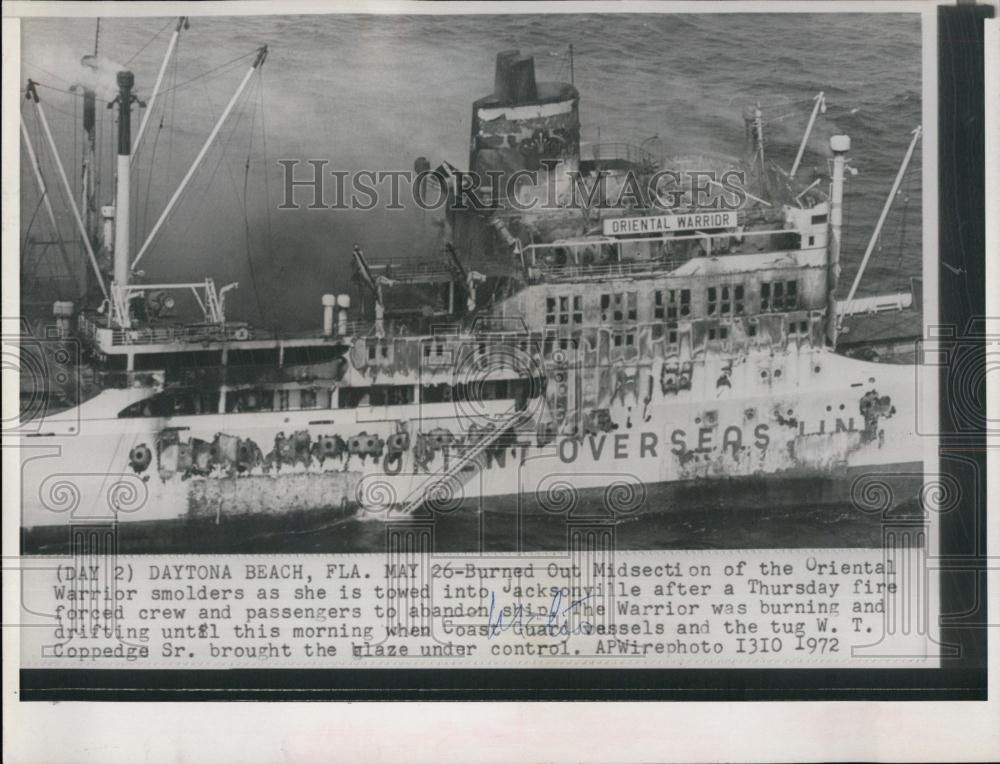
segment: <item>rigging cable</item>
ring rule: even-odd
[[[261,79],[260,99],[261,115],[262,150],[264,161],[265,212],[265,216],[267,231],[267,239],[266,239],[268,262],[273,264],[273,234],[271,216],[271,200],[269,188],[268,155],[267,143],[266,120],[267,112],[265,102],[265,90],[263,80],[264,72],[260,71],[258,75]]]
[[[195,208],[199,223],[204,216],[205,212],[204,203],[216,176],[225,159],[230,144],[235,135],[245,113],[246,106],[250,91],[246,91],[241,97],[241,101],[237,105],[235,118],[227,136],[221,144],[221,149],[219,157],[214,166]],[[233,186],[234,193],[239,197],[238,188],[230,166],[226,164],[227,172]],[[206,96],[213,109],[211,98],[206,87]]]
[[[165,25],[158,30],[140,49],[127,60],[125,61],[124,66],[126,67],[130,64],[151,44],[168,28],[175,23],[176,19],[170,18]]]
[[[248,269],[258,313],[262,322],[266,324],[266,320],[259,291],[253,259],[250,235],[250,229],[248,209],[248,182],[253,145],[254,129],[256,121],[256,105],[251,115],[250,134],[249,138],[247,156],[244,168],[243,197],[243,211]],[[258,92],[262,85],[258,79]],[[265,173],[267,168],[265,163]]]
[[[38,164],[38,172],[41,173],[43,151],[45,156],[49,151],[48,144],[42,133],[41,122],[38,116],[38,104],[33,104],[35,131],[35,138],[34,145],[38,147],[36,151],[36,160]],[[67,253],[66,244],[56,218],[53,224],[53,235],[62,258],[67,278],[72,280],[73,276],[72,266]],[[41,266],[41,257],[35,261],[31,274],[36,275]],[[48,193],[48,186],[46,183],[44,193],[39,194],[39,204],[43,203]],[[56,272],[50,267],[50,278],[58,283],[58,279],[51,275]],[[57,285],[54,290],[61,296],[63,290]]]
[[[161,92],[164,93],[173,91],[215,73],[219,73],[223,69],[250,57],[257,55],[259,51],[255,51],[242,55],[205,72],[176,85],[169,89]]]
[[[166,169],[166,181],[168,188],[171,184],[172,156],[172,152],[174,140],[174,129],[176,118],[176,88],[175,87],[168,91],[171,92],[169,110],[169,123]],[[172,66],[171,82],[176,83],[178,62],[180,57],[179,52],[182,39],[179,35],[175,50]],[[167,106],[164,102],[164,110],[167,111]]]
[[[82,156],[79,155],[80,149],[79,130],[80,132],[79,105],[79,100],[74,100],[73,133],[73,167],[78,170],[74,174],[73,189],[74,199],[78,199],[82,198],[82,188],[83,184],[82,169]],[[81,188],[78,192],[76,183],[79,179]]]
[[[908,226],[909,220],[909,214],[915,162],[908,169],[903,190],[903,207],[901,219],[899,227],[899,236],[897,246],[898,253],[897,270],[902,270],[903,262],[903,254]]]
[[[151,183],[154,171],[157,147],[160,135],[163,129],[164,123],[164,114],[161,113],[158,126],[154,136],[150,155],[149,166],[145,196],[143,203],[142,218],[142,223],[143,241],[148,233],[148,216],[149,204],[151,193]]]

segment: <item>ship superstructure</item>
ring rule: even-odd
[[[858,474],[920,464],[912,367],[857,360],[836,353],[838,322],[846,310],[837,295],[848,137],[831,138],[829,191],[819,181],[801,185],[766,161],[760,107],[746,113],[747,155],[742,161],[723,157],[656,157],[642,148],[623,144],[580,145],[577,89],[569,83],[536,83],[533,59],[509,50],[498,55],[494,92],[474,103],[469,168],[501,180],[476,192],[479,205],[454,204],[467,192],[455,167],[442,163],[432,180],[450,197],[443,243],[436,255],[390,262],[367,256],[361,241],[352,248],[356,288],[323,298],[323,330],[311,336],[277,335],[226,318],[224,288],[209,280],[178,284],[135,283],[126,237],[115,236],[113,277],[102,313],[81,312],[75,325],[101,378],[101,392],[22,436],[23,525],[33,528],[79,522],[183,520],[330,509],[383,518],[437,510],[473,511],[488,497],[505,496],[519,508],[559,511],[568,497],[592,494],[612,514],[685,508],[685,501],[653,497],[661,487],[739,492],[739,486],[813,485],[808,502],[843,495]],[[177,290],[192,294],[205,315],[197,324],[170,318]],[[637,181],[662,203],[652,209],[632,188]],[[712,182],[691,185],[695,170],[712,170]],[[124,77],[120,123],[129,124]],[[127,180],[127,152],[117,180]],[[65,493],[69,474],[78,489]]]

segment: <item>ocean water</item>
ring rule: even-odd
[[[141,244],[245,72],[255,47],[267,43],[270,55],[142,264],[151,280],[241,282],[228,304],[229,316],[287,329],[318,325],[321,294],[349,290],[349,252],[356,241],[374,258],[419,256],[432,250],[441,231],[436,216],[416,210],[277,210],[282,182],[278,159],[327,160],[333,169],[408,170],[418,156],[466,167],[472,101],[492,91],[495,53],[512,47],[535,56],[538,80],[569,80],[568,45],[572,44],[584,140],[644,142],[668,154],[742,152],[744,104],[760,100],[768,118],[768,152],[781,166],[790,167],[817,91],[825,91],[829,109],[816,123],[800,177],[825,168],[829,135],[846,132],[852,139],[851,165],[858,170],[846,187],[843,279],[849,284],[911,136],[921,119],[921,45],[919,16],[913,15],[812,14],[387,16],[342,15],[192,18],[170,68],[133,170],[133,239]],[[834,512],[805,506],[759,516],[698,513],[684,521],[665,513],[622,525],[633,546],[761,545],[760,521],[766,521],[767,537],[794,544],[878,543],[878,529],[846,507]],[[80,79],[79,57],[94,49],[94,19],[30,19],[23,26],[23,76],[36,79],[64,161],[72,169],[80,163],[79,98],[66,90]],[[918,151],[862,285],[862,293],[905,288],[921,271],[921,165]],[[148,100],[172,26],[171,19],[105,19],[100,23],[98,95],[113,98],[113,72],[126,64],[135,71],[138,95]],[[284,549],[379,548],[385,532],[369,523],[338,524],[269,541]],[[114,141],[113,113],[98,103],[99,161],[105,177],[104,202],[109,200]],[[38,203],[25,158],[22,173],[22,225],[44,235],[45,222],[31,217]],[[564,526],[540,530],[527,544],[546,546],[566,536]],[[473,518],[449,521],[455,539],[464,538],[481,521]],[[72,219],[56,195],[63,236],[72,236]],[[22,107],[31,132],[37,129],[28,104]]]

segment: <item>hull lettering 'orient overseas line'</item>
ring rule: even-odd
[[[56,303],[55,314],[63,335],[76,337],[97,385],[69,408],[28,419],[21,434],[23,517],[27,541],[70,523],[220,520],[335,508],[345,513],[385,518],[429,510],[471,508],[483,497],[509,496],[512,507],[558,511],[577,495],[596,491],[609,513],[677,508],[678,502],[649,502],[649,486],[724,486],[736,480],[821,483],[843,499],[855,475],[873,470],[921,472],[913,366],[859,359],[837,349],[840,324],[855,302],[838,298],[844,185],[851,140],[843,134],[830,138],[829,181],[801,184],[764,157],[764,124],[759,106],[746,110],[746,156],[731,160],[699,158],[698,174],[740,172],[748,184],[739,210],[685,208],[683,194],[674,211],[511,205],[497,199],[485,209],[447,207],[442,248],[435,256],[388,263],[367,256],[359,243],[352,248],[356,292],[324,295],[322,331],[308,336],[267,332],[227,317],[225,288],[206,278],[188,283],[145,283],[136,268],[192,175],[186,174],[146,241],[133,253],[127,224],[134,78],[121,71],[116,107],[119,128],[116,205],[102,208],[104,227],[95,223],[91,202],[75,213],[87,247],[93,304]],[[520,203],[533,194],[572,199],[574,178],[602,178],[609,197],[625,182],[686,173],[691,157],[657,159],[636,147],[581,145],[577,88],[567,83],[535,83],[533,59],[510,50],[498,56],[494,91],[474,103],[469,162],[472,173],[537,171],[537,184],[516,187]],[[193,293],[204,314],[195,324],[174,317],[176,292]],[[262,47],[191,169],[267,57]],[[32,82],[26,92],[44,126],[44,109]],[[449,195],[458,192],[444,170],[436,176]]]

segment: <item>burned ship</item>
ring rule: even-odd
[[[913,365],[856,359],[838,351],[838,330],[844,316],[875,309],[877,298],[842,299],[839,278],[849,137],[830,138],[829,177],[801,183],[765,158],[765,121],[757,105],[745,111],[745,157],[657,157],[636,145],[582,143],[575,84],[536,82],[533,58],[508,50],[497,57],[494,91],[473,104],[469,170],[506,179],[530,174],[531,182],[477,190],[486,205],[449,204],[440,251],[391,262],[366,255],[363,241],[353,245],[354,285],[323,296],[321,329],[310,335],[266,332],[228,317],[224,298],[233,285],[217,288],[212,280],[149,285],[136,278],[128,228],[130,129],[133,77],[119,73],[117,202],[102,209],[106,224],[96,243],[112,263],[93,270],[108,282],[98,310],[59,303],[55,311],[65,334],[77,337],[99,384],[93,395],[65,410],[23,423],[20,436],[23,525],[28,539],[44,540],[75,524],[224,522],[307,511],[386,520],[427,512],[478,511],[489,496],[524,511],[565,512],[588,500],[619,519],[653,511],[705,510],[711,500],[722,506],[833,503],[858,492],[861,475],[922,473],[922,445],[914,435],[917,405]],[[668,208],[605,203],[638,177],[644,183],[666,168],[681,186]],[[690,168],[742,172],[743,192],[721,183],[683,189]],[[203,313],[195,323],[169,316],[178,290],[194,295]],[[453,200],[465,192],[455,168],[443,163],[432,179]],[[241,85],[264,63],[263,49]],[[577,192],[603,185],[581,204]]]

